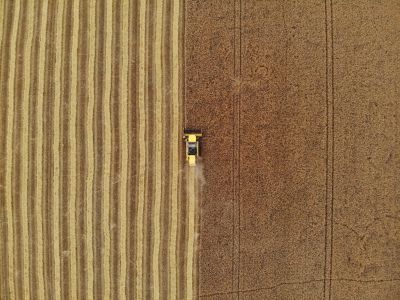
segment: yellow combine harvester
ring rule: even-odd
[[[196,166],[196,161],[200,154],[200,145],[199,140],[202,136],[202,134],[201,130],[184,129],[184,135],[183,137],[186,142],[186,159],[188,162],[190,167],[191,166]]]

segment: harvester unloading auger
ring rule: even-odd
[[[184,135],[183,137],[186,142],[186,159],[188,162],[190,167],[191,166],[196,166],[197,161],[199,156],[200,156],[200,143],[199,141],[202,136],[202,130],[186,129],[184,131]]]

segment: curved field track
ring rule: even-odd
[[[184,181],[182,141],[181,136],[183,125],[182,95],[183,17],[184,8],[182,0],[42,1],[1,1],[0,36],[1,47],[0,100],[0,299],[188,299],[196,296],[196,214],[197,192],[186,198],[186,190],[196,191],[196,175]]]

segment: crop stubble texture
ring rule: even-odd
[[[154,298],[182,299],[196,295],[195,248],[195,223],[187,222],[181,199],[185,198],[182,182],[182,63],[183,5],[180,0],[48,1],[1,1],[0,43],[1,59],[0,191],[1,195],[0,299],[143,299]],[[179,264],[182,256],[189,262],[184,265]],[[189,212],[195,214],[192,200]]]

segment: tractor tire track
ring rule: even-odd
[[[146,187],[146,161],[147,157],[146,148],[146,133],[144,127],[146,123],[145,112],[145,87],[146,83],[145,74],[145,59],[146,55],[145,51],[146,47],[146,7],[144,1],[139,1],[138,8],[138,23],[139,27],[138,38],[138,81],[137,86],[138,90],[137,103],[138,119],[137,124],[138,128],[138,132],[137,136],[138,140],[138,149],[137,180],[138,178],[137,198],[136,235],[136,285],[136,299],[143,299],[143,291],[144,287],[143,282],[144,275],[143,268],[143,255],[142,248],[144,244],[144,237],[143,230],[145,199],[147,198]]]
[[[88,176],[88,157],[86,149],[88,148],[87,143],[91,136],[88,136],[86,130],[86,124],[90,127],[87,119],[88,99],[88,47],[87,43],[88,39],[88,2],[79,2],[79,10],[78,14],[79,18],[78,44],[77,55],[78,60],[77,64],[79,80],[77,82],[77,97],[79,105],[77,107],[76,133],[77,147],[77,156],[82,163],[77,165],[77,170],[78,176],[76,181],[77,187],[76,217],[77,227],[77,247],[83,253],[87,253],[87,242],[86,238],[87,232],[86,224],[87,214],[87,208],[89,197],[86,195],[87,191],[86,184],[91,184],[85,180]],[[78,299],[82,299],[87,297],[86,293],[87,289],[87,271],[88,267],[87,260],[87,256],[77,254],[77,287]]]
[[[70,187],[69,198],[69,217],[70,239],[70,279],[71,283],[70,288],[70,298],[78,298],[78,294],[77,255],[77,215],[79,211],[77,213],[77,184],[79,179],[77,169],[77,119],[78,85],[78,56],[79,16],[79,4],[78,0],[74,0],[72,10],[73,17],[72,28],[71,51],[72,55],[71,64],[71,82],[70,91],[71,95],[70,102],[70,111],[69,138],[71,145],[68,160],[70,164],[69,187]]]
[[[193,275],[195,269],[195,238],[197,226],[196,221],[197,219],[195,214],[197,205],[198,195],[198,172],[197,168],[191,167],[187,167],[187,179],[186,183],[187,201],[187,244],[186,248],[187,253],[186,266],[186,299],[195,299],[197,295],[194,294],[192,288],[194,285],[195,279]]]
[[[60,241],[61,259],[61,296],[65,299],[73,298],[72,281],[73,275],[71,274],[72,268],[72,242],[70,237],[74,229],[71,225],[70,219],[73,211],[69,202],[75,201],[70,179],[72,175],[72,170],[76,166],[72,166],[71,155],[73,141],[69,138],[73,135],[72,131],[71,104],[71,98],[74,97],[71,86],[72,64],[72,47],[73,5],[72,0],[65,3],[63,14],[63,34],[61,51],[63,66],[61,70],[61,90],[60,135],[61,148],[60,159],[61,157],[60,171],[61,175],[60,180],[60,202],[61,210],[60,215],[61,237]],[[72,195],[72,199],[70,199],[70,192]]]
[[[35,137],[32,143],[36,151],[35,156],[32,155],[32,161],[37,163],[36,164],[35,168],[31,168],[32,173],[37,173],[32,175],[35,179],[35,194],[36,201],[28,201],[36,204],[34,211],[35,215],[31,217],[34,221],[35,225],[32,236],[36,236],[33,246],[36,247],[36,262],[35,267],[37,268],[33,270],[31,277],[36,279],[35,285],[34,287],[37,291],[36,295],[32,293],[37,299],[45,299],[44,278],[44,248],[43,223],[43,163],[44,129],[44,118],[43,114],[44,110],[44,82],[45,50],[45,43],[37,43],[37,41],[46,41],[46,23],[48,15],[48,3],[45,2],[38,6],[39,16],[37,23],[40,29],[34,30],[39,34],[35,38],[37,46],[34,56],[38,55],[37,67],[37,82],[36,105],[35,109],[36,116],[32,115],[31,125],[35,121],[37,122],[36,133],[32,132]],[[33,63],[31,67],[34,71],[35,66]],[[36,270],[36,278],[33,273]]]
[[[154,185],[154,197],[153,222],[152,265],[152,269],[151,273],[153,277],[153,290],[154,292],[153,299],[160,299],[160,276],[159,272],[160,268],[159,261],[160,263],[161,235],[161,214],[162,188],[161,181],[164,174],[162,163],[163,159],[162,146],[164,139],[162,126],[164,122],[163,111],[163,102],[162,91],[163,87],[162,83],[163,73],[162,57],[163,13],[164,0],[160,0],[156,2],[155,19],[154,63],[155,83],[154,81],[155,91],[155,107],[154,109],[155,113],[154,124],[153,128],[155,128],[154,138],[155,142],[153,149],[155,154]]]
[[[127,211],[129,211],[127,206],[128,200],[128,164],[129,142],[129,128],[128,124],[129,116],[129,110],[126,109],[129,105],[128,90],[128,70],[129,56],[128,45],[129,37],[127,29],[129,22],[129,16],[128,12],[129,6],[127,1],[123,1],[120,8],[122,12],[121,22],[120,27],[116,29],[122,32],[121,44],[121,69],[120,74],[121,78],[121,82],[120,86],[121,90],[121,97],[119,110],[120,130],[121,137],[120,142],[120,157],[121,161],[120,182],[120,188],[119,192],[120,198],[120,207],[118,215],[118,218],[120,222],[119,231],[119,248],[120,254],[119,259],[120,263],[119,268],[119,273],[115,276],[119,278],[118,285],[118,291],[117,298],[122,299],[126,298],[127,294],[126,288],[127,284],[127,238],[128,234],[127,217]]]
[[[30,74],[29,96],[28,123],[30,124],[28,128],[28,178],[32,178],[27,183],[27,199],[26,203],[28,214],[28,246],[30,259],[29,262],[29,278],[30,294],[33,298],[37,298],[37,278],[38,272],[35,259],[37,256],[37,238],[35,229],[37,224],[38,211],[34,201],[32,201],[36,196],[38,178],[37,178],[36,174],[38,163],[36,159],[37,147],[37,140],[38,124],[37,119],[39,118],[36,105],[37,101],[38,79],[38,74],[34,67],[38,65],[39,54],[38,52],[39,45],[37,41],[40,30],[39,26],[39,13],[41,5],[35,1],[33,8],[34,16],[38,16],[38,17],[34,19],[33,28],[33,32],[30,59],[30,67],[32,71]]]
[[[5,121],[4,127],[5,151],[5,172],[4,181],[7,233],[7,237],[6,241],[7,247],[7,264],[1,267],[7,269],[6,276],[8,279],[8,294],[10,299],[15,299],[17,291],[14,269],[18,269],[14,264],[14,251],[15,247],[13,203],[14,200],[12,187],[13,181],[13,161],[12,157],[13,151],[13,134],[14,112],[14,86],[17,44],[17,39],[18,25],[20,10],[20,1],[15,1],[8,12],[11,21],[7,27],[8,34],[8,42],[2,40],[2,53],[7,51],[7,55],[4,55],[4,63],[2,73],[3,81],[8,83],[5,89],[5,98],[7,106],[5,117],[1,119]]]
[[[112,149],[111,144],[111,95],[111,69],[112,63],[111,59],[112,41],[112,30],[108,30],[112,27],[112,15],[113,9],[111,1],[107,1],[105,9],[105,26],[106,30],[105,35],[105,59],[104,63],[105,65],[104,92],[103,96],[104,102],[103,112],[104,128],[104,154],[103,161],[104,169],[103,196],[104,194],[103,203],[103,219],[102,219],[104,238],[104,245],[102,261],[104,268],[104,283],[103,281],[104,288],[103,297],[107,299],[111,297],[110,285],[111,281],[110,262],[111,241],[110,232],[110,208],[111,162]]]
[[[93,210],[92,214],[93,218],[93,233],[94,255],[93,259],[94,267],[94,292],[94,299],[99,299],[99,296],[103,294],[102,285],[103,287],[103,274],[102,251],[103,247],[102,228],[103,209],[102,208],[104,194],[102,190],[103,182],[103,172],[105,172],[102,160],[104,153],[104,147],[102,143],[104,136],[102,110],[104,104],[103,93],[103,86],[102,77],[104,73],[104,53],[104,34],[103,21],[105,17],[104,12],[104,2],[96,2],[96,10],[95,14],[96,18],[95,49],[96,50],[94,66],[95,66],[94,83],[94,98],[96,99],[94,103],[95,110],[94,123],[94,149],[97,149],[94,153],[94,181]]]
[[[155,42],[154,44],[155,36],[156,2],[159,0],[146,0],[146,13],[148,22],[146,22],[146,56],[145,60],[146,80],[146,99],[145,97],[146,107],[145,118],[146,145],[147,158],[146,163],[146,173],[147,187],[148,191],[145,208],[144,223],[144,236],[145,244],[143,247],[144,258],[143,262],[145,271],[144,284],[145,298],[150,299],[153,297],[152,262],[151,256],[154,231],[152,219],[152,215],[155,197],[155,188],[154,183],[155,175],[155,157],[154,146],[156,142],[154,138],[155,114]]]
[[[0,269],[0,298],[8,299],[6,292],[8,289],[8,265],[7,238],[8,240],[7,231],[7,215],[6,211],[7,207],[5,202],[6,196],[5,178],[6,164],[6,138],[7,130],[6,132],[7,120],[7,107],[6,103],[1,102],[0,111],[0,157],[3,157],[0,160],[0,180],[0,205],[0,264],[4,267]],[[9,9],[7,2],[4,2],[0,12],[0,67],[0,78],[4,80],[0,80],[0,95],[1,99],[6,99],[6,95],[7,81],[3,79],[7,75],[6,69],[8,69],[9,47],[7,44],[8,38],[10,31],[10,27],[12,23],[12,16],[11,16],[5,12]]]
[[[127,105],[128,115],[128,134],[130,141],[128,148],[128,166],[127,191],[129,200],[127,206],[127,235],[127,251],[129,259],[127,257],[127,288],[126,292],[128,300],[136,298],[136,279],[137,271],[136,267],[137,257],[137,229],[138,201],[138,195],[137,191],[138,187],[138,158],[139,153],[138,134],[138,89],[138,78],[139,66],[138,62],[139,28],[138,22],[139,18],[139,1],[134,0],[129,2],[129,10],[128,17],[130,21],[129,23],[128,50],[128,88],[127,95],[130,100]]]
[[[120,1],[113,1],[112,24],[112,56],[113,60],[111,72],[111,96],[110,100],[111,128],[111,142],[113,146],[111,153],[111,183],[110,190],[111,194],[110,203],[110,233],[111,251],[110,255],[111,273],[110,291],[112,299],[116,299],[119,293],[118,291],[119,279],[118,275],[120,267],[119,262],[119,233],[120,229],[119,216],[120,188],[122,182],[120,177],[121,165],[121,152],[120,101],[121,103],[120,94],[121,89],[120,84],[121,78],[120,69],[121,63],[120,61],[122,48],[120,48],[121,39],[120,22],[121,14]]]
[[[96,40],[96,30],[95,26],[96,22],[96,7],[94,3],[90,1],[88,9],[88,16],[84,16],[88,18],[88,27],[89,31],[88,44],[87,71],[87,89],[88,99],[86,115],[86,134],[87,146],[86,150],[87,160],[86,191],[86,222],[85,226],[86,234],[86,273],[87,271],[86,295],[87,299],[94,299],[94,228],[93,230],[94,222],[93,220],[94,216],[94,191],[93,193],[94,185],[95,160],[94,145],[94,125],[95,103],[95,87],[94,83],[96,51],[95,52]]]
[[[61,90],[62,51],[63,29],[63,23],[64,1],[61,0],[57,1],[56,22],[55,62],[54,73],[54,108],[52,112],[53,116],[53,121],[52,125],[53,131],[53,168],[52,172],[53,178],[52,187],[53,195],[53,214],[52,223],[54,224],[52,241],[53,243],[54,267],[54,292],[53,290],[54,299],[58,300],[61,299],[62,282],[61,267],[62,260],[61,255],[61,220],[60,216],[61,208],[61,183],[60,179],[61,175],[61,158],[60,154],[61,150],[61,96],[62,90]]]
[[[17,89],[20,90],[19,109],[19,116],[14,125],[18,130],[14,145],[15,154],[14,159],[18,161],[18,171],[20,180],[16,183],[14,192],[17,197],[18,194],[18,199],[20,211],[19,217],[21,225],[20,232],[20,247],[22,251],[21,259],[22,271],[22,294],[24,299],[28,299],[31,291],[30,272],[29,237],[29,220],[33,220],[28,210],[29,162],[29,132],[29,100],[30,96],[29,91],[30,82],[29,78],[31,71],[30,60],[33,40],[34,6],[33,0],[26,3],[26,12],[20,29],[20,49],[23,55],[20,64],[20,69],[21,73],[18,74],[22,80],[18,81]],[[16,148],[20,148],[18,152],[15,151]]]
[[[163,115],[165,116],[163,124],[164,141],[171,141],[171,118],[167,116],[171,116],[171,104],[173,100],[170,92],[171,90],[171,18],[171,13],[172,1],[164,1],[163,36],[162,46],[163,50],[161,54],[162,58],[164,72],[165,76],[162,79],[163,90],[168,92],[163,93]],[[162,199],[161,208],[162,212],[161,217],[161,222],[163,226],[161,229],[161,247],[160,269],[164,268],[169,272],[161,272],[160,284],[160,288],[164,295],[168,295],[170,262],[169,259],[169,235],[171,227],[170,220],[171,212],[170,208],[171,200],[171,194],[170,183],[166,180],[162,180]],[[164,178],[171,178],[171,148],[169,143],[163,143],[162,150],[164,156],[163,160]]]
[[[179,158],[181,157],[179,154],[180,149],[179,140],[181,133],[179,128],[181,123],[179,121],[180,116],[179,87],[179,59],[178,46],[179,32],[178,23],[180,16],[180,5],[179,0],[174,0],[172,4],[171,15],[171,86],[172,103],[171,108],[171,161],[171,169],[170,186],[171,198],[170,213],[171,217],[170,226],[169,255],[169,299],[177,299],[178,293],[178,252],[178,239],[179,233],[178,229],[180,196],[180,169]]]
[[[54,213],[53,188],[51,180],[45,180],[48,178],[53,178],[53,166],[54,162],[53,147],[53,143],[54,139],[51,133],[53,130],[53,113],[55,89],[54,90],[55,72],[55,36],[56,32],[55,19],[57,7],[55,1],[48,3],[47,11],[48,17],[46,23],[41,26],[46,26],[46,44],[44,48],[44,55],[45,59],[44,68],[45,71],[44,76],[43,111],[43,151],[42,155],[43,165],[42,181],[43,191],[43,204],[42,211],[43,217],[42,222],[44,239],[43,243],[44,251],[43,255],[44,263],[44,290],[45,298],[51,298],[55,299],[55,286],[54,281],[49,279],[54,277],[54,254],[52,244],[54,226],[52,220]],[[47,218],[48,222],[45,221]]]

